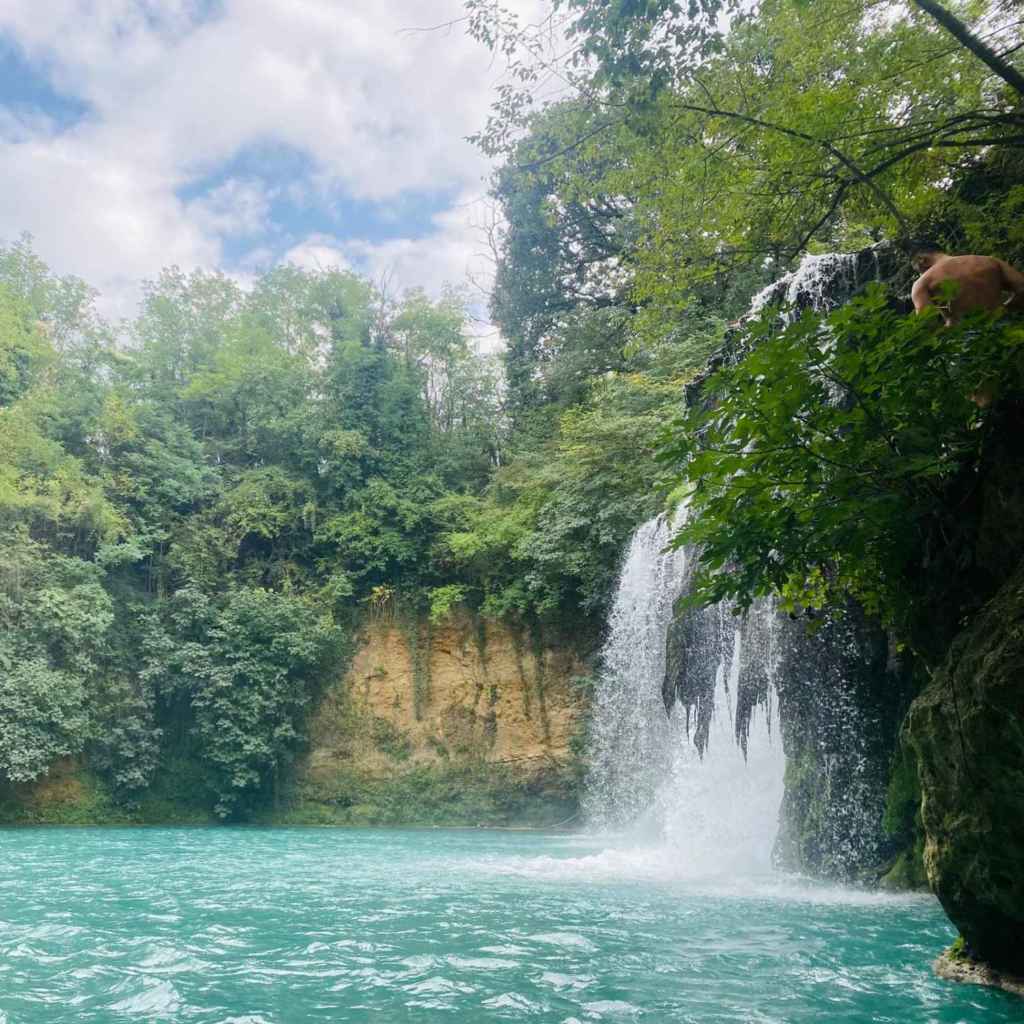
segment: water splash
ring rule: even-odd
[[[797,268],[766,287],[752,299],[746,318],[758,317],[768,306],[781,306],[783,323],[792,323],[805,308],[820,312],[828,311],[850,298],[865,280],[877,279],[880,273],[878,253],[874,249],[852,253],[829,253],[804,256]],[[865,261],[865,251],[870,257]]]
[[[584,800],[586,819],[603,828],[619,827],[636,819],[638,812],[650,807],[672,763],[672,729],[661,697],[661,682],[665,673],[666,639],[674,602],[682,584],[686,559],[683,551],[666,551],[672,533],[668,521],[660,516],[642,525],[633,537],[621,571],[616,597],[609,619],[608,637],[602,653],[602,670],[591,721],[592,756]]]
[[[663,517],[644,524],[635,534],[623,567],[604,652],[591,727],[591,762],[583,804],[588,821],[598,829],[626,829],[632,842],[657,846],[687,873],[697,875],[768,870],[777,828],[784,764],[772,683],[774,616],[769,609],[757,609],[740,624],[722,606],[687,611],[685,667],[667,664],[666,645],[675,602],[688,584],[693,551],[665,551],[672,530]],[[668,715],[662,686],[668,670],[672,678],[682,670],[690,686],[673,685]],[[758,698],[752,701],[744,676],[757,680]]]
[[[686,679],[675,678],[677,696],[670,712],[674,735],[673,767],[666,785],[659,791],[657,812],[666,841],[696,873],[738,875],[765,872],[771,869],[783,792],[785,761],[778,719],[775,676],[779,662],[777,616],[773,605],[764,601],[739,621],[721,605],[685,612],[692,621],[687,636],[698,639],[686,662]],[[703,689],[701,706],[686,701],[687,683],[693,691]]]

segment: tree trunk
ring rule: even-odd
[[[951,12],[935,0],[911,0],[916,6],[934,19],[960,43],[981,60],[994,72],[1022,96],[1024,96],[1024,75],[1002,58]]]

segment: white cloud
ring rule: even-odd
[[[60,134],[47,119],[0,117],[0,154],[6,182],[0,193],[0,237],[11,238],[28,229],[36,238],[39,251],[57,270],[81,275],[107,293],[110,308],[126,307],[131,284],[174,262],[186,268],[220,263],[225,239],[251,237],[257,253],[270,212],[266,183],[234,178],[200,199],[182,202],[177,192],[216,170],[246,147],[267,143],[287,145],[309,157],[313,179],[274,183],[287,195],[395,201],[413,189],[479,193],[489,164],[464,138],[483,124],[498,72],[487,53],[457,26],[446,32],[406,31],[461,17],[461,0],[367,0],[343,4],[333,0],[224,0],[220,14],[203,21],[198,0],[48,0],[43,18],[36,0],[6,0],[0,7],[0,28],[52,71],[55,87],[89,105],[88,117]],[[431,238],[351,241],[312,235],[288,253],[293,261],[348,262],[376,273],[389,268],[403,282],[436,290],[442,280],[461,280],[467,270],[481,274],[480,243],[467,210],[454,208],[437,217]],[[539,7],[539,0],[520,0],[525,10]]]
[[[354,265],[376,281],[386,277],[401,289],[421,287],[431,294],[438,294],[445,285],[466,286],[477,293],[489,290],[493,275],[493,265],[487,246],[485,222],[486,204],[482,201],[463,200],[433,218],[433,231],[420,238],[400,237],[380,242],[365,240],[352,240],[342,243],[342,248]]]
[[[281,262],[294,264],[303,269],[309,270],[352,269],[351,264],[343,252],[341,242],[329,235],[317,233],[307,238],[287,251]]]
[[[206,233],[229,237],[247,237],[262,233],[267,227],[272,195],[260,182],[239,180],[231,178],[201,197],[193,200],[187,204],[186,213]]]
[[[104,297],[103,308],[108,315],[129,314],[141,279],[155,276],[163,266],[175,263],[186,267],[218,265],[222,253],[218,241],[187,217],[186,210],[160,173],[145,171],[127,161],[62,139],[0,144],[0,160],[4,182],[0,194],[0,233],[9,239],[26,230],[34,235],[38,251],[60,271],[76,273],[101,290]]]

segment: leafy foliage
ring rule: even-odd
[[[24,240],[0,252],[0,649],[4,718],[0,778],[15,782],[39,777],[59,757],[84,754],[124,800],[134,800],[152,780],[162,758],[186,752],[205,766],[205,782],[223,816],[251,814],[301,748],[304,722],[328,663],[340,664],[350,621],[377,586],[409,593],[416,607],[445,577],[431,555],[441,526],[428,511],[440,496],[482,489],[497,458],[502,436],[499,385],[492,361],[475,355],[468,340],[462,301],[452,293],[435,303],[419,292],[390,303],[352,274],[275,269],[245,294],[224,275],[168,270],[144,289],[143,305],[123,344],[97,320],[84,285],[52,277]]]
[[[689,516],[676,541],[700,544],[702,552],[694,599],[703,602],[727,599],[744,609],[760,594],[781,593],[792,609],[818,608],[852,595],[889,623],[905,627],[914,593],[911,581],[924,565],[941,565],[953,573],[972,548],[963,538],[969,527],[950,490],[972,472],[988,440],[988,409],[999,388],[1012,390],[1024,383],[1024,322],[1003,316],[978,315],[954,328],[943,327],[939,315],[908,317],[892,310],[881,287],[826,317],[807,314],[777,335],[765,321],[752,331],[750,352],[706,380],[705,404],[694,407],[673,423],[661,449],[680,481],[690,480]]]
[[[23,530],[0,536],[4,558],[0,562],[0,772],[12,781],[30,781],[46,771],[53,760],[80,752],[89,737],[88,688],[96,679],[102,660],[102,652],[113,621],[111,601],[100,582],[101,576],[88,562],[61,556],[30,540]]]
[[[81,751],[87,720],[84,692],[80,680],[73,675],[50,667],[41,659],[14,663],[7,654],[0,659],[0,769],[10,781],[29,781],[44,773],[54,760]]]
[[[683,372],[668,359],[661,365],[647,365],[647,373],[612,375],[593,386],[587,400],[566,410],[560,417],[555,435],[532,452],[525,452],[498,472],[484,498],[440,501],[434,508],[451,526],[441,539],[440,552],[471,600],[491,616],[571,616],[576,608],[601,621],[613,588],[624,544],[635,527],[657,510],[659,470],[653,442],[664,420],[680,407]]]
[[[588,287],[565,273],[550,276],[549,292],[601,294],[609,259],[617,272],[617,292],[648,312],[648,328],[664,335],[699,294],[767,259],[776,272],[810,247],[857,247],[884,236],[904,236],[950,200],[950,183],[985,165],[997,152],[1020,151],[1024,136],[1019,94],[918,2],[763,0],[755,4],[658,2],[610,4],[589,0],[556,0],[543,26],[526,26],[489,4],[470,3],[471,31],[507,58],[513,83],[498,94],[490,123],[479,139],[486,150],[507,156],[494,185],[512,224],[505,245],[506,259],[526,268],[540,257],[558,267],[577,265]],[[1002,1],[964,2],[943,5],[963,22],[969,44],[986,40],[1019,61],[1018,22]],[[552,102],[538,84],[551,76],[567,84]],[[538,279],[533,291],[542,311],[558,303]],[[565,227],[566,257],[553,261],[557,237]],[[527,260],[520,251],[533,237],[538,242]],[[561,30],[569,44],[544,44]]]
[[[220,817],[249,818],[272,798],[303,748],[306,719],[328,674],[343,666],[356,618],[384,600],[403,609],[417,638],[425,615],[442,620],[460,603],[519,618],[595,614],[610,586],[622,539],[649,508],[642,472],[618,478],[602,460],[606,444],[650,457],[654,410],[676,396],[669,359],[653,383],[636,374],[595,386],[590,344],[605,340],[598,324],[551,362],[543,452],[510,439],[500,363],[470,345],[463,299],[451,292],[435,302],[418,291],[392,302],[349,273],[275,269],[244,293],[224,275],[169,270],[145,287],[141,312],[120,340],[92,314],[86,289],[51,279],[25,240],[0,257],[0,505],[0,668],[5,726],[0,742],[0,780],[36,779],[59,757],[80,756],[122,803],[144,804],[164,764],[196,763],[204,792]]]
[[[327,666],[340,662],[339,629],[299,599],[257,589],[244,589],[229,595],[219,610],[203,609],[199,637],[183,644],[179,667],[187,683],[199,751],[213,770],[212,783],[217,795],[216,812],[222,817],[236,816],[253,798],[272,786],[278,773],[288,766],[301,740],[305,713]],[[189,615],[195,629],[195,609]]]

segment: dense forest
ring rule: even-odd
[[[473,351],[463,304],[455,294],[433,301],[416,292],[394,302],[351,274],[281,267],[244,292],[225,275],[169,271],[147,286],[139,318],[114,328],[96,317],[89,289],[79,281],[54,278],[24,239],[0,252],[2,301],[2,600],[0,770],[12,783],[37,778],[56,758],[84,752],[126,801],[147,786],[168,743],[198,759],[221,816],[243,814],[263,797],[302,744],[304,720],[326,677],[336,678],[360,617],[385,608],[401,616],[442,618],[455,603],[529,623],[560,613],[590,623],[601,614],[624,538],[652,506],[653,430],[677,396],[673,367],[640,356],[596,383],[574,370],[550,378],[543,416],[517,431],[497,359]]]
[[[25,238],[0,250],[0,778],[14,784],[38,778],[60,757],[81,756],[130,804],[171,754],[188,757],[219,816],[242,819],[268,799],[303,747],[308,712],[351,650],[358,621],[375,611],[439,621],[460,605],[492,618],[599,631],[626,539],[640,521],[687,494],[699,513],[683,536],[705,545],[702,599],[730,598],[741,608],[761,593],[781,593],[796,614],[851,592],[910,640],[917,581],[905,571],[928,549],[934,579],[961,550],[948,537],[959,522],[946,485],[979,459],[993,415],[967,397],[988,378],[1017,383],[1024,330],[1005,318],[982,318],[939,336],[934,317],[911,320],[879,289],[824,322],[809,315],[779,334],[774,312],[741,323],[753,295],[806,254],[932,235],[950,249],[1024,256],[1024,81],[1014,67],[1020,24],[1012,3],[725,2],[618,4],[565,0],[543,26],[525,26],[490,3],[468,3],[468,30],[507,59],[511,76],[477,141],[500,165],[494,176],[496,276],[490,312],[505,342],[496,356],[474,346],[464,295],[389,294],[348,272],[277,267],[245,288],[221,273],[169,269],[145,286],[138,317],[117,325],[101,320],[86,282],[53,276]],[[725,398],[716,410],[684,410],[683,389],[724,342],[736,351],[771,333],[772,339],[723,369],[714,386]],[[825,401],[836,382],[856,401]]]
[[[916,615],[956,578],[964,610],[972,605],[970,568],[978,524],[966,514],[965,484],[992,448],[1020,389],[1022,326],[1004,310],[940,331],[941,316],[909,317],[910,254],[918,238],[951,252],[993,253],[1018,264],[1024,255],[1020,210],[1024,194],[1024,79],[1013,63],[1021,49],[1019,12],[1013,4],[766,2],[750,7],[725,0],[608,5],[567,0],[539,27],[472,3],[471,31],[508,58],[512,81],[499,95],[478,143],[506,159],[494,185],[506,217],[493,304],[508,339],[509,391],[524,405],[545,403],[536,368],[561,362],[584,329],[609,340],[614,323],[625,351],[672,352],[685,368],[699,367],[724,325],[725,345],[697,393],[716,396],[670,418],[656,438],[670,501],[687,500],[691,513],[676,542],[698,542],[702,552],[696,601],[730,600],[739,610],[772,593],[796,613],[817,611],[853,596],[913,647]],[[830,316],[756,307],[759,316],[743,316],[758,289],[810,254],[872,248],[896,287],[875,286]],[[569,97],[539,103],[551,91]]]

